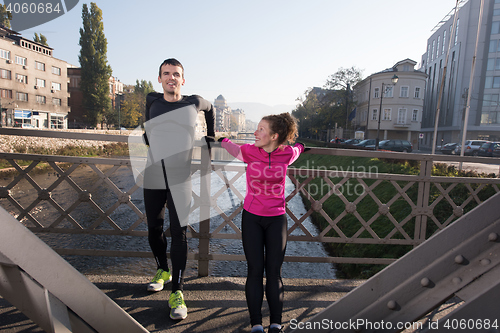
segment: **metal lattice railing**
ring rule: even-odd
[[[357,244],[384,244],[418,246],[434,233],[444,228],[469,210],[499,191],[500,178],[436,177],[431,175],[434,156],[422,154],[408,154],[340,149],[314,148],[305,153],[323,155],[413,160],[420,164],[420,173],[416,175],[393,174],[293,167],[289,168],[288,175],[294,186],[287,195],[287,203],[300,193],[308,209],[304,215],[287,206],[287,213],[293,222],[288,231],[288,241]],[[13,165],[0,181],[0,204],[31,230],[40,235],[54,234],[141,237],[148,236],[143,207],[141,185],[133,181],[130,158],[88,158],[24,154],[0,153],[0,158]],[[193,177],[208,176],[211,196],[210,205],[217,215],[217,221],[204,220],[189,226],[189,237],[199,239],[198,253],[189,253],[188,259],[199,260],[199,275],[207,275],[209,260],[245,260],[242,254],[222,254],[210,252],[210,239],[240,239],[241,229],[234,220],[241,212],[244,195],[235,184],[244,180],[245,165],[211,163],[205,149],[200,162],[192,164]],[[54,247],[57,252],[66,255],[82,255],[150,257],[150,252],[118,249]],[[301,256],[287,256],[285,261],[388,264],[397,258],[310,257],[305,254]],[[439,160],[500,164],[500,159],[440,156]],[[303,222],[313,214],[324,223],[318,230],[305,229]],[[127,137],[80,134],[81,138],[125,142]],[[194,191],[192,213],[196,214],[204,208],[203,198]],[[349,185],[363,190],[355,195],[350,195],[341,189]],[[27,131],[28,135],[49,136],[44,131]],[[57,137],[74,138],[75,134],[59,133]],[[320,185],[323,191],[316,191]],[[232,202],[229,208],[224,204]],[[16,132],[8,131],[9,136]]]

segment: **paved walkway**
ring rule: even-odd
[[[91,281],[147,329],[151,332],[250,332],[250,324],[245,300],[244,289],[245,278],[235,277],[194,277],[186,279],[184,293],[189,312],[188,317],[184,320],[176,322],[169,318],[167,299],[169,292],[170,284],[166,285],[166,290],[156,293],[150,293],[146,291],[146,285],[151,277],[109,276],[87,276]],[[363,282],[362,280],[284,279],[285,291],[285,298],[283,316],[283,322],[288,332],[292,322],[306,321],[332,303],[340,298]],[[25,332],[43,332],[21,313],[0,297],[0,332],[4,333]],[[269,325],[269,314],[264,300],[264,325]]]

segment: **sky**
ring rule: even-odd
[[[342,68],[355,67],[363,71],[363,78],[392,66],[397,62],[410,57],[419,64],[432,30],[455,6],[456,0],[299,0],[187,0],[181,1],[159,0],[129,1],[95,0],[96,5],[103,11],[104,32],[108,43],[107,57],[115,78],[126,84],[135,84],[136,80],[151,81],[158,92],[162,89],[157,80],[159,64],[166,58],[176,58],[184,65],[186,82],[182,94],[197,94],[212,102],[222,94],[230,106],[240,103],[260,103],[278,110],[293,109],[309,87],[323,87],[329,76]],[[26,39],[33,39],[34,33],[44,34],[55,57],[78,67],[80,29],[82,25],[82,7],[85,2],[80,0],[76,7],[54,20],[20,32]],[[252,109],[246,117],[258,122],[260,116]]]

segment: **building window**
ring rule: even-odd
[[[484,94],[483,101],[483,106],[489,106],[496,107],[498,106],[499,96],[498,94]]]
[[[491,33],[492,35],[497,34],[499,34],[500,32],[500,21],[494,21],[493,23],[492,21],[492,26]]]
[[[497,52],[497,40],[490,40],[489,48],[489,52],[492,53]]]
[[[59,98],[52,98],[52,101],[53,105],[61,106],[61,99]]]
[[[440,50],[440,38],[442,37],[438,36],[437,39],[436,57],[436,60],[439,56]]]
[[[414,98],[415,98],[419,99],[420,97],[420,92],[421,88],[420,87],[416,87],[415,89]]]
[[[375,88],[375,90],[373,92],[373,98],[379,98],[380,96],[380,92],[379,88]]]
[[[10,51],[5,50],[1,49],[0,50],[0,58],[1,58],[5,59],[10,60]]]
[[[446,36],[446,32],[448,31],[444,30],[443,35],[443,39],[442,50],[442,54],[444,54],[445,50]]]
[[[27,124],[31,125],[32,123],[32,112],[27,110],[15,110],[14,113],[14,127],[21,127],[24,125],[22,124]]]
[[[407,98],[409,97],[409,87],[407,86],[402,86],[400,89],[400,97]]]
[[[13,93],[12,95],[12,90],[4,89],[0,89],[0,97],[3,98],[7,98],[12,99]]]
[[[51,125],[50,125],[52,129],[63,129],[64,127],[64,116],[55,115],[51,115],[50,117],[50,121]]]
[[[37,95],[36,98],[36,102],[40,104],[46,104],[46,97],[44,96]]]
[[[16,63],[16,64],[26,66],[27,64],[27,58],[22,57],[18,56],[15,57]]]
[[[454,45],[456,45],[458,40],[459,24],[460,20],[458,18],[456,24],[455,38]]]
[[[381,120],[386,120],[390,121],[391,119],[391,109],[384,109],[383,119]]]
[[[498,120],[498,116],[497,112],[483,112],[481,115],[481,124],[496,124]]]
[[[0,78],[5,79],[9,79],[10,81],[11,77],[11,71],[9,70],[4,69],[0,69]]]
[[[486,77],[485,82],[485,88],[487,89],[496,88],[500,88],[500,77],[496,76],[497,77],[493,77],[489,76],[490,77]]]
[[[28,101],[28,95],[27,93],[17,92],[16,95],[16,99],[20,101]]]
[[[36,85],[39,87],[46,87],[46,81],[43,79],[38,79],[37,77],[36,81]]]
[[[372,120],[375,120],[375,122],[378,118],[378,111],[377,109],[373,109],[372,112]]]
[[[435,40],[433,40],[432,45],[431,57],[431,61],[433,60],[435,52]]]
[[[407,109],[401,108],[398,111],[398,116],[397,123],[400,124],[405,124],[406,122],[406,117]]]
[[[384,97],[393,97],[393,86],[386,86],[385,88]]]
[[[50,89],[54,90],[59,91],[61,90],[61,85],[60,83],[52,82],[52,88]]]
[[[493,58],[489,58],[487,62],[487,70],[490,71],[494,70],[495,59]]]
[[[35,68],[38,70],[45,71],[45,64],[41,62],[35,61]]]
[[[52,67],[52,74],[59,75],[60,77],[61,73],[61,68],[53,66]]]
[[[28,77],[24,75],[18,74],[16,74],[16,80],[17,82],[27,84],[28,82]]]
[[[414,109],[412,113],[412,120],[413,122],[417,122],[418,120],[418,110],[416,109]]]

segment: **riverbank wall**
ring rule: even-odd
[[[98,148],[110,143],[109,141],[80,140],[78,139],[51,138],[45,137],[19,136],[9,135],[0,135],[0,151],[7,153],[17,153],[44,152],[50,154],[68,146],[77,146],[83,148]],[[122,135],[126,135],[131,131],[107,130],[101,130],[70,129],[66,130],[57,130],[60,131],[78,133],[105,134]]]

